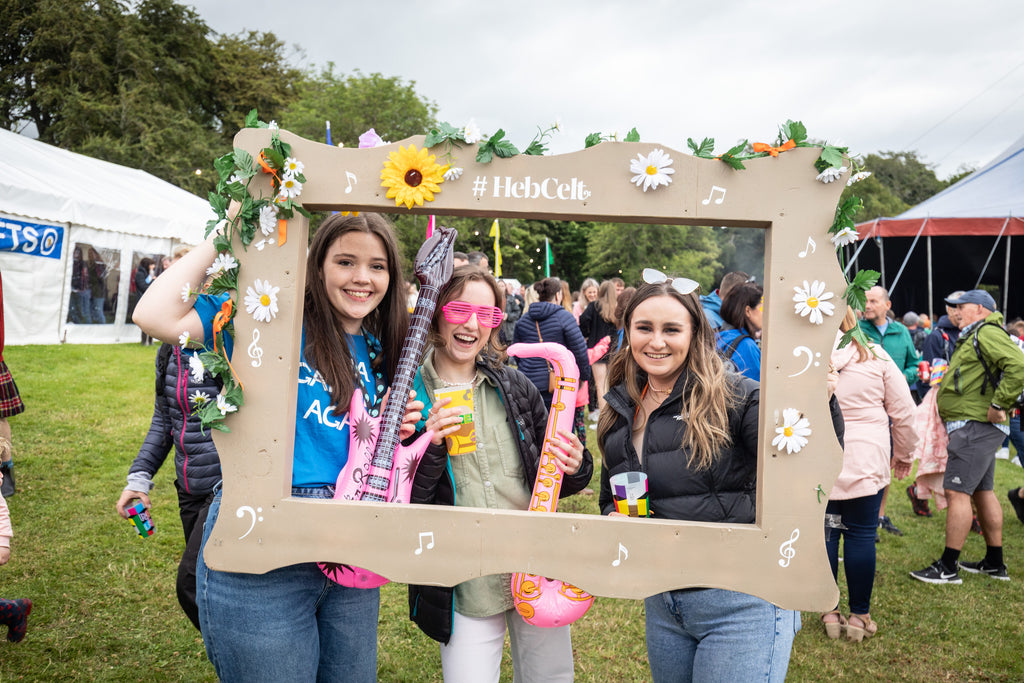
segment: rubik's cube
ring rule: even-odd
[[[135,526],[137,534],[143,538],[153,535],[155,528],[154,524],[142,501],[138,501],[125,509],[129,515],[128,521]]]

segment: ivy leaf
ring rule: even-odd
[[[604,138],[600,132],[595,132],[587,136],[585,140],[585,148],[589,148],[594,146],[602,142]]]
[[[735,170],[741,170],[745,169],[745,166],[740,159],[736,158],[736,155],[741,153],[746,148],[748,141],[744,140],[728,150],[719,157],[721,161],[723,161]]]
[[[489,163],[492,159],[494,155],[503,158],[508,158],[519,154],[518,149],[509,141],[504,138],[505,133],[503,129],[499,129],[483,143],[480,144],[477,155],[477,162],[482,163]]]
[[[691,137],[687,139],[687,143],[693,154],[695,156],[703,158],[712,158],[713,154],[715,141],[714,138],[708,138],[706,136],[698,146]]]
[[[424,142],[424,146],[428,148],[432,147],[447,141],[465,141],[464,133],[462,129],[457,128],[446,122],[441,122],[436,128],[432,128],[428,133]]]
[[[855,228],[855,216],[863,206],[861,198],[855,195],[851,195],[837,207],[833,224],[829,231],[831,234],[835,234],[847,227]]]
[[[214,159],[214,167],[217,172],[220,181],[226,181],[234,173],[235,167],[235,153],[231,152]]]
[[[280,169],[284,167],[285,158],[284,154],[273,146],[262,149],[262,151],[265,159],[273,169]]]
[[[217,218],[211,221],[214,225],[226,217],[226,212],[229,204],[229,200],[218,193],[210,192],[208,196],[210,206],[214,211],[217,217]]]
[[[833,167],[837,168],[843,166],[843,155],[848,149],[827,145],[822,150],[820,157],[821,161],[826,164],[826,168]],[[819,170],[825,170],[824,168]]]
[[[798,121],[787,120],[780,130],[780,143],[784,143],[790,139],[793,139],[795,143],[799,144],[807,139],[807,133],[806,128],[802,122]]]
[[[244,127],[249,128],[267,127],[267,125],[259,120],[257,109],[254,108],[246,115]]]
[[[493,158],[493,151],[485,144],[481,144],[478,149],[476,157],[476,161],[483,164],[490,163]]]
[[[255,164],[252,155],[243,149],[235,148],[233,156],[234,158],[234,167],[247,177],[251,177],[254,173]]]
[[[866,303],[866,291],[877,283],[881,273],[873,270],[867,269],[858,272],[853,279],[848,285],[846,290],[844,296],[849,306],[856,310],[864,310]]]
[[[640,142],[640,136],[638,132],[636,127],[633,127],[627,134],[624,139],[625,142]]]
[[[547,152],[547,148],[541,141],[537,140],[533,140],[527,148],[523,153],[526,155],[542,155]]]

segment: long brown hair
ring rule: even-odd
[[[846,314],[841,322],[840,329],[844,333],[858,326],[858,321],[855,313],[852,307],[847,306]],[[855,338],[851,338],[851,343],[857,350],[858,357],[856,362],[864,362],[873,357],[873,353]]]
[[[322,376],[331,389],[336,414],[345,414],[356,385],[354,362],[345,334],[340,313],[331,304],[325,287],[323,267],[328,251],[337,239],[350,232],[360,232],[376,236],[383,242],[388,264],[389,284],[382,301],[362,322],[362,327],[376,337],[382,345],[383,355],[372,360],[373,367],[378,368],[385,362],[385,372],[389,381],[395,376],[405,333],[409,326],[409,314],[406,304],[406,293],[397,241],[391,224],[382,216],[372,213],[363,213],[358,216],[333,215],[326,219],[316,233],[307,256],[304,308],[305,358]]]
[[[504,312],[506,299],[494,277],[488,272],[476,266],[460,266],[454,270],[450,279],[441,289],[429,329],[427,340],[435,348],[444,347],[447,343],[440,335],[440,321],[443,316],[442,307],[448,303],[459,298],[469,282],[480,281],[488,285],[494,293],[495,305]],[[496,367],[504,363],[507,358],[504,345],[499,338],[500,327],[491,328],[487,344],[480,354],[489,365]]]
[[[600,283],[598,298],[594,301],[597,311],[602,319],[606,322],[614,324],[615,320],[614,314],[616,306],[617,292],[615,284],[613,280],[607,280]]]
[[[669,296],[681,303],[690,315],[692,327],[690,347],[683,368],[685,382],[682,391],[681,418],[687,423],[681,446],[690,451],[688,465],[700,470],[710,467],[732,440],[729,428],[728,409],[735,398],[728,382],[722,361],[717,351],[715,334],[703,312],[697,291],[684,295],[675,290],[669,281],[656,284],[641,283],[627,305],[623,318],[625,332],[624,347],[612,360],[609,370],[609,386],[624,385],[633,406],[639,405],[648,377],[634,359],[630,346],[630,331],[633,315],[637,307],[646,300],[654,297]],[[612,409],[601,411],[597,429],[599,444],[603,453],[605,449],[605,439],[619,417]]]

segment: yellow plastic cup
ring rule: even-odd
[[[474,452],[476,448],[474,414],[473,387],[470,383],[465,385],[447,386],[434,391],[434,402],[439,402],[446,398],[450,398],[451,402],[445,408],[462,408],[462,425],[458,431],[447,436],[446,441],[449,455],[459,455]]]

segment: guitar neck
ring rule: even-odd
[[[420,290],[416,305],[410,320],[410,328],[401,353],[395,378],[392,384],[389,400],[381,419],[379,427],[380,431],[373,457],[372,464],[376,467],[390,468],[399,440],[399,435],[406,409],[408,398],[425,345],[429,327],[440,291],[439,287],[422,286]]]

